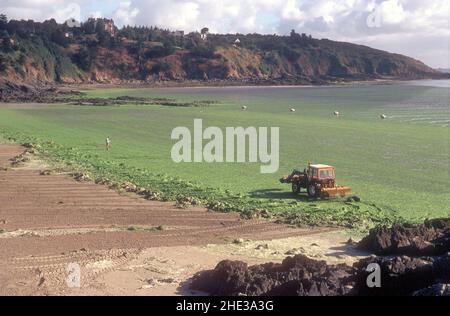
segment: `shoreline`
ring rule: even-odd
[[[71,84],[65,83],[55,84],[56,87],[69,88],[77,88],[81,90],[88,90],[101,88],[110,89],[119,88],[132,89],[136,88],[163,89],[187,89],[196,88],[201,89],[224,88],[312,88],[335,87],[345,87],[357,85],[388,85],[402,82],[415,81],[416,79],[407,80],[393,79],[377,79],[375,80],[364,80],[341,82],[331,82],[320,84],[303,84],[295,83],[289,84],[285,82],[276,83],[274,82],[252,83],[243,81],[232,83],[223,82],[193,81],[186,81],[182,82],[170,81],[160,83],[150,82],[151,83],[135,82],[109,83],[77,83]],[[434,80],[432,79],[417,79],[420,80]]]
[[[99,86],[118,87],[128,86],[133,87],[145,87],[158,88],[175,87],[179,88],[202,87],[316,87],[345,86],[357,84],[381,84],[403,82],[421,81],[434,80],[438,81],[445,80],[450,80],[450,73],[449,75],[411,78],[396,77],[392,76],[380,77],[356,78],[351,79],[347,78],[333,78],[312,80],[278,79],[230,79],[192,80],[186,79],[178,80],[147,81],[133,80],[126,80],[114,79],[108,82],[90,81],[82,81],[78,82],[74,81],[49,82],[37,81],[19,81],[5,77],[0,77],[0,84],[7,84],[28,86],[37,88],[54,87],[95,87]]]
[[[257,82],[245,81],[177,81],[151,82],[138,82],[140,81],[101,83],[97,82],[85,83],[57,83],[45,84],[19,83],[0,78],[0,103],[30,103],[34,102],[38,103],[53,102],[58,96],[71,94],[76,95],[84,91],[100,89],[170,89],[176,90],[195,89],[199,90],[208,89],[261,89],[268,88],[272,89],[277,88],[281,89],[292,88],[342,88],[368,86],[376,86],[417,83],[417,82],[440,81],[445,82],[450,80],[446,78],[430,79],[431,78],[411,79],[381,78],[370,80],[338,81],[316,84],[302,84],[297,82],[273,81],[261,81]],[[447,83],[441,86],[437,85],[435,87],[447,87]]]
[[[223,80],[201,81],[195,80],[177,81],[145,82],[118,82],[102,83],[98,82],[84,83],[57,83],[52,85],[57,87],[78,88],[81,90],[87,90],[99,88],[132,88],[168,89],[171,88],[185,89],[192,88],[267,88],[308,88],[335,87],[346,87],[358,85],[390,85],[398,83],[405,83],[417,81],[421,81],[434,80],[438,81],[445,80],[450,80],[450,76],[447,78],[442,77],[436,78],[415,78],[411,79],[393,78],[378,78],[363,80],[351,80],[333,81],[318,83],[308,83],[294,82],[282,80],[279,81],[275,80],[249,81],[244,80],[232,81]]]

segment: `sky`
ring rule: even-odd
[[[207,26],[213,33],[254,33],[288,35],[293,28],[299,33],[310,34],[314,37],[351,42],[406,55],[418,59],[435,68],[450,68],[450,0],[212,0],[73,0],[69,1],[57,0],[0,0],[0,12],[5,13],[11,19],[33,19],[39,22],[52,17],[61,23],[71,17],[84,20],[90,17],[104,17],[113,18],[117,26],[130,25],[157,26],[174,30],[195,31]]]

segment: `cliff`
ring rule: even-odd
[[[4,28],[0,37],[0,78],[34,84],[59,83],[86,83],[90,82],[109,83],[135,82],[186,81],[193,80],[268,83],[324,83],[345,80],[368,80],[380,78],[407,79],[432,78],[441,78],[443,74],[410,57],[404,56],[349,43],[338,42],[325,39],[321,40],[292,32],[290,36],[262,35],[255,34],[241,35],[226,35],[212,34],[206,37],[198,33],[186,34],[153,28],[124,28],[119,30],[108,25],[108,31],[85,26],[77,29],[47,21],[43,23],[31,22],[10,21]]]

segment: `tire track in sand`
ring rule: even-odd
[[[198,207],[179,209],[171,202],[148,201],[136,195],[122,195],[105,186],[87,182],[78,182],[66,175],[41,175],[39,170],[31,168],[11,168],[9,160],[25,151],[23,147],[15,145],[0,145],[0,232],[6,235],[0,238],[0,293],[13,293],[32,294],[34,290],[45,292],[46,287],[53,288],[64,285],[64,277],[68,263],[78,263],[87,279],[120,266],[137,256],[141,249],[165,246],[202,245],[228,242],[234,238],[267,239],[283,238],[322,232],[327,229],[293,228],[281,225],[265,220],[242,220],[238,214],[230,214],[210,212],[204,208]],[[164,230],[140,229],[159,226],[168,227]],[[138,227],[134,231],[125,227]]]

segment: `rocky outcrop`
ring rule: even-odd
[[[450,256],[446,255],[438,257],[418,257],[399,256],[391,258],[371,257],[359,261],[352,266],[343,264],[337,265],[328,265],[323,261],[312,260],[300,254],[293,257],[288,257],[280,264],[270,263],[248,267],[246,263],[239,261],[222,260],[213,270],[201,272],[195,275],[191,284],[192,289],[202,291],[215,296],[357,296],[396,296],[419,295],[443,295],[449,292],[446,284],[450,284]],[[367,280],[371,272],[366,270],[370,264],[377,264],[380,268],[380,287],[368,287]]]
[[[24,83],[20,83],[2,79],[0,77],[0,102],[6,102],[15,103],[19,102],[28,103],[51,103],[62,102],[62,103],[74,101],[68,97],[76,95],[79,96],[83,93],[75,90],[52,85],[33,85]]]
[[[195,276],[192,284],[192,288],[216,295],[234,296],[243,295],[249,296],[272,295],[298,295],[302,296],[317,295],[342,295],[346,294],[348,289],[345,288],[342,280],[351,275],[353,269],[345,265],[328,266],[325,261],[318,261],[310,259],[302,255],[297,255],[293,257],[288,257],[280,264],[270,263],[248,267],[246,263],[238,261],[221,261],[214,270],[204,272]]]
[[[344,264],[336,265],[327,265],[325,261],[319,261],[307,258],[303,254],[285,258],[282,263],[269,263],[260,265],[250,266],[243,262],[226,260],[219,263],[214,270],[200,272],[194,276],[191,285],[192,289],[206,292],[212,295],[229,296],[334,296],[338,295],[361,296],[395,296],[418,295],[423,296],[450,295],[450,249],[448,241],[448,231],[450,219],[430,220],[419,226],[397,225],[391,228],[382,228],[371,231],[369,235],[360,242],[359,247],[392,255],[392,257],[378,257],[374,256],[363,259],[350,266]],[[369,287],[367,282],[374,272],[374,266],[379,268],[379,287]],[[421,247],[422,243],[426,243],[427,247]],[[408,252],[410,256],[400,255]]]
[[[366,237],[362,239],[358,246],[359,249],[369,251],[375,254],[380,255],[402,254],[415,256],[426,255],[437,255],[446,253],[450,251],[450,219],[436,219],[426,221],[422,224],[417,226],[407,225],[395,225],[392,227],[381,227],[372,229]]]
[[[392,258],[376,257],[361,260],[354,265],[355,273],[353,280],[353,288],[349,295],[378,296],[407,296],[414,295],[421,292],[425,289],[431,287],[435,284],[442,282],[446,283],[450,283],[450,255],[435,257],[420,257],[398,256]],[[369,274],[366,270],[370,263],[377,263],[380,267],[381,287],[374,287],[370,288],[366,285]]]
[[[16,83],[11,81],[2,79],[0,77],[0,102],[6,102],[11,101],[15,99],[20,98],[27,96],[31,98],[34,97],[38,97],[38,93],[36,88],[31,85],[25,84]]]

